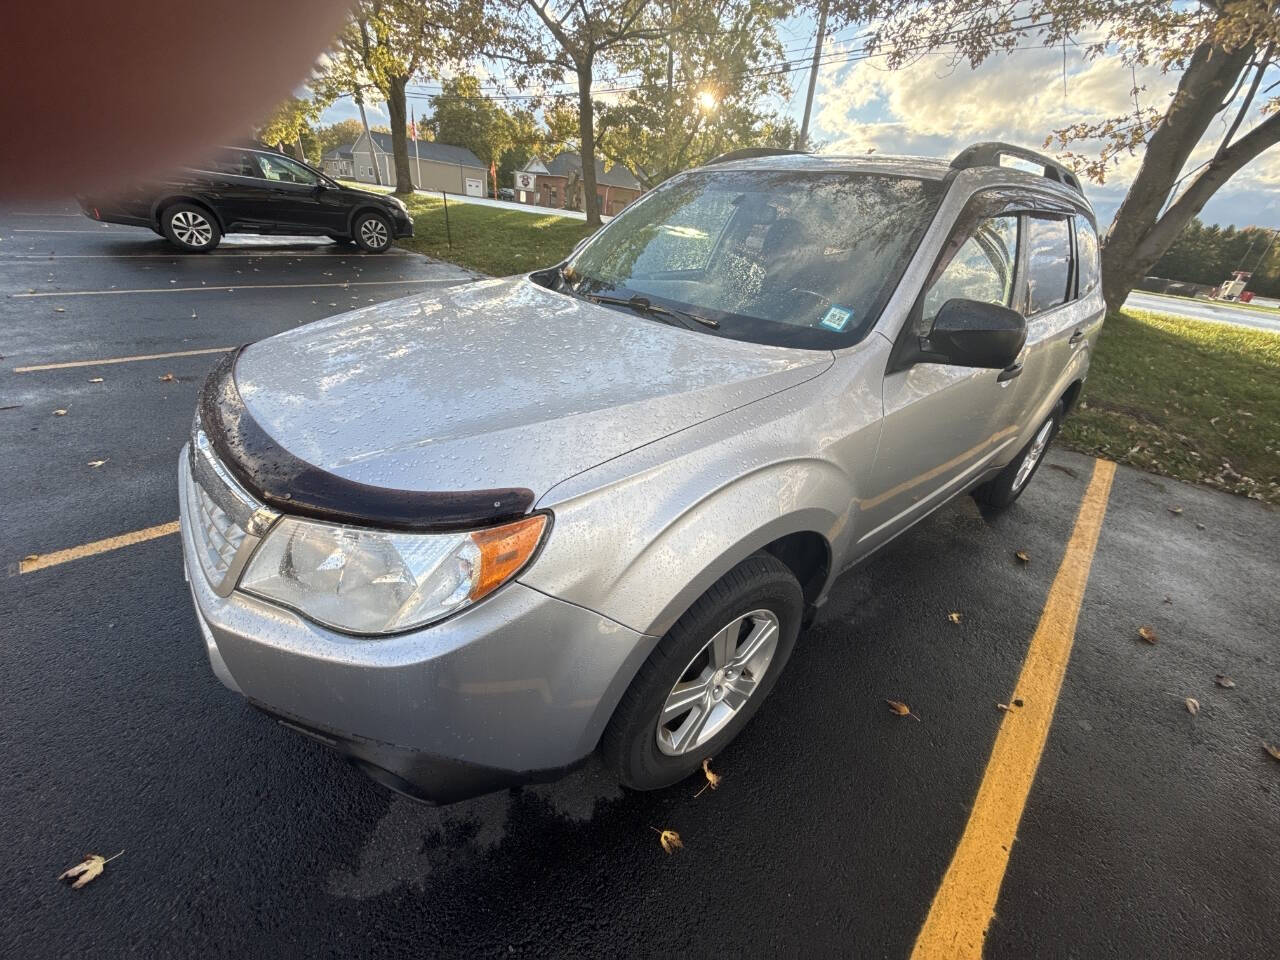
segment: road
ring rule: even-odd
[[[1274,317],[1259,310],[1244,308],[1227,303],[1195,300],[1188,298],[1167,296],[1134,291],[1125,302],[1125,307],[1247,327],[1280,333],[1280,309],[1273,311]]]
[[[212,256],[180,257],[147,233],[27,209],[0,214],[0,487],[5,493],[0,539],[1,684],[0,915],[5,955],[17,957],[431,957],[910,956],[924,929],[973,937],[961,910],[941,896],[951,863],[965,860],[993,884],[988,958],[1275,957],[1275,909],[1280,900],[1280,766],[1261,745],[1280,741],[1279,513],[1253,502],[1119,468],[1105,490],[1109,465],[1059,451],[1009,513],[987,518],[965,497],[925,520],[841,582],[753,723],[711,766],[724,779],[714,792],[692,781],[650,795],[625,794],[592,763],[560,783],[508,791],[438,810],[391,795],[320,745],[275,724],[219,685],[209,670],[183,579],[178,539],[170,533],[110,550],[55,553],[175,520],[175,465],[201,381],[223,348],[355,306],[466,280],[459,270],[404,253],[372,258],[323,242],[229,243]],[[54,878],[88,851],[123,855],[85,890],[71,891]],[[1022,671],[1042,656],[1066,668],[1060,686]],[[678,830],[685,847],[669,857],[658,846],[656,829]],[[1075,534],[1088,513],[1100,522],[1095,549]],[[1026,783],[990,758],[1012,750]],[[908,702],[919,720],[891,715],[886,699]],[[29,554],[59,561],[18,575]],[[1139,641],[1138,626],[1154,627],[1158,644]],[[1071,585],[1084,591],[1075,624]]]

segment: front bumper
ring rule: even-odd
[[[235,591],[219,597],[199,563],[193,484],[185,448],[180,459],[181,533],[190,586],[213,670],[226,685],[284,722],[349,755],[384,784],[424,800],[443,803],[521,782],[555,778],[591,753],[627,684],[656,641],[592,612],[512,581],[474,606],[428,628],[384,638],[351,637],[315,624],[293,612]]]

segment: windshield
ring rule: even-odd
[[[885,304],[932,217],[944,185],[938,181],[877,174],[779,171],[709,171],[689,173],[657,188],[605,227],[566,265],[574,293],[642,298],[718,322],[715,335],[795,347],[829,349],[853,344],[868,331]]]

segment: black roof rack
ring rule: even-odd
[[[1077,192],[1083,194],[1079,181],[1073,173],[1059,162],[1045,155],[1029,149],[998,141],[988,141],[974,144],[961,151],[952,161],[950,165],[952,169],[959,170],[988,166],[1000,166],[1000,156],[1008,156],[1024,160],[1043,167],[1045,177],[1060,183]]]
[[[732,161],[762,157],[785,155],[804,155],[807,151],[765,147],[751,147],[732,151],[719,155],[707,161],[706,166]]]

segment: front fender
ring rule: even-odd
[[[829,545],[841,541],[855,497],[850,478],[833,464],[815,457],[766,464],[691,497],[688,465],[680,460],[652,471],[638,484],[642,489],[604,491],[555,507],[556,527],[541,556],[521,581],[560,598],[585,606],[639,632],[654,636],[665,634],[684,611],[716,581],[744,559],[784,535],[806,532],[819,533]],[[629,510],[615,509],[620,502],[635,505]]]

